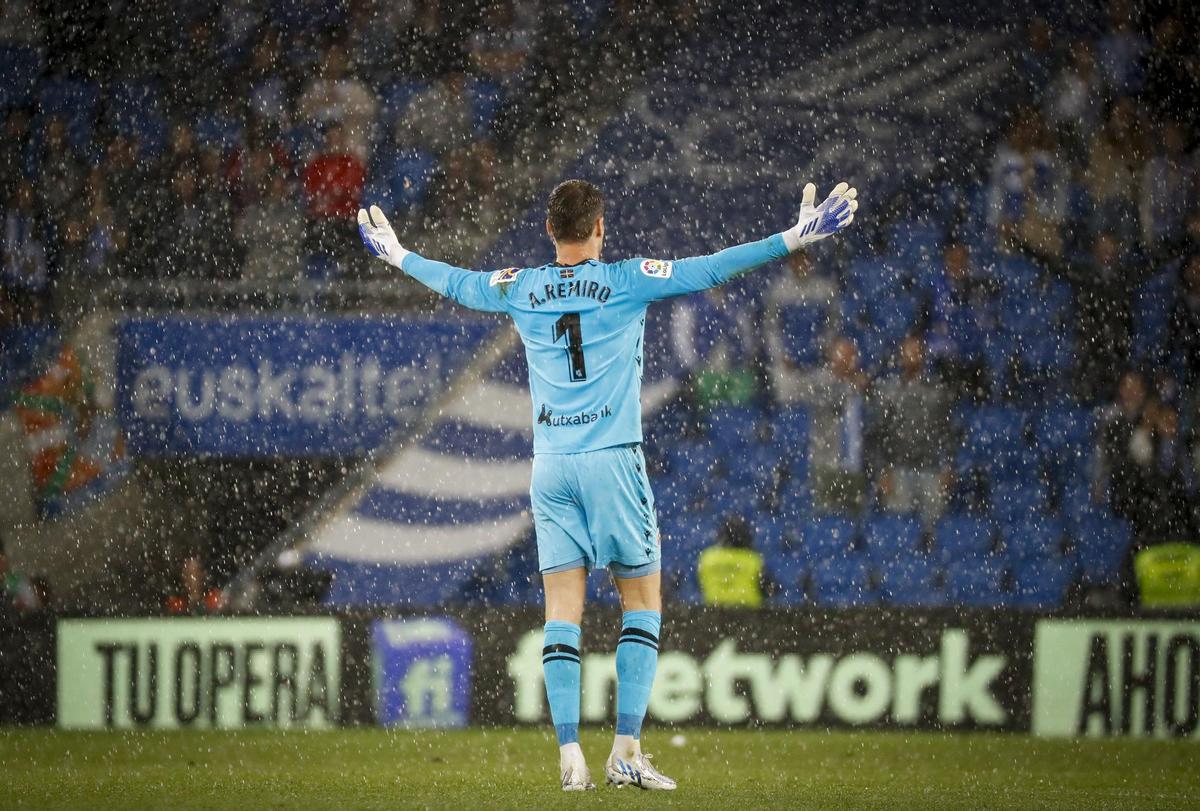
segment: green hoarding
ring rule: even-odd
[[[1032,731],[1041,736],[1132,736],[1170,738],[1200,738],[1200,622],[1161,621],[1038,621],[1035,636]]]
[[[269,727],[324,728],[337,723],[341,666],[341,635],[338,620],[326,618],[225,619],[180,618],[162,619],[62,621],[58,627],[57,656],[58,689],[57,720],[63,728],[220,728]]]

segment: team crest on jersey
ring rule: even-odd
[[[672,274],[672,262],[664,260],[647,259],[642,262],[640,267],[643,274],[653,278],[666,279],[670,278]]]
[[[492,272],[489,282],[490,286],[495,286],[503,284],[507,284],[513,282],[522,269],[514,267],[510,267]]]

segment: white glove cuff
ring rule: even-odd
[[[800,248],[803,244],[799,235],[799,226],[797,226],[780,233],[789,252],[794,252]]]

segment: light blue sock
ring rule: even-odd
[[[630,736],[639,740],[642,723],[646,712],[657,665],[659,635],[661,623],[661,613],[656,611],[643,610],[625,612],[616,654],[617,686],[617,711],[616,734]]]
[[[581,631],[580,626],[572,623],[551,620],[545,623],[543,657],[544,678],[549,706],[560,746],[570,743],[577,743],[580,712],[580,660],[579,647]]]

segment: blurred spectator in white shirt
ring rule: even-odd
[[[300,114],[307,120],[320,124],[339,122],[344,126],[348,146],[352,153],[363,159],[367,157],[378,103],[374,93],[366,84],[351,73],[349,60],[345,50],[340,44],[333,44],[326,50],[318,77],[312,80],[303,93],[299,106]]]
[[[869,381],[860,367],[858,349],[850,339],[840,336],[831,342],[826,364],[810,371],[800,373],[776,383],[776,396],[785,405],[804,405],[808,410],[810,421],[809,447],[814,508],[823,512],[859,512],[865,502],[865,397]]]
[[[440,156],[469,144],[473,138],[473,111],[467,91],[467,77],[462,71],[450,71],[427,89],[417,94],[410,102],[405,113],[396,125],[396,145],[406,148],[420,148]]]
[[[993,159],[989,184],[989,220],[1003,246],[1022,245],[1040,254],[1056,256],[1062,251],[1060,227],[1066,208],[1069,171],[1058,160],[1052,136],[1035,108],[1023,108],[1017,112]]]
[[[300,275],[305,235],[305,213],[297,192],[289,183],[283,171],[276,169],[264,180],[262,197],[244,208],[235,225],[235,236],[245,253],[242,276],[249,280],[296,278]]]
[[[291,113],[287,83],[280,70],[280,66],[284,59],[280,33],[274,29],[267,29],[253,47],[246,72],[247,86],[247,105],[250,112],[261,121],[273,122],[281,128],[291,124]]]
[[[1166,121],[1161,125],[1159,148],[1154,157],[1149,160],[1143,169],[1140,182],[1139,213],[1143,244],[1151,255],[1156,255],[1166,246],[1173,244],[1184,237],[1187,216],[1190,209],[1189,203],[1197,198],[1197,170],[1195,158],[1186,153],[1186,134],[1182,125],[1175,121]]]
[[[869,397],[869,445],[883,508],[896,512],[919,512],[927,526],[933,526],[944,510],[949,489],[949,413],[952,397],[948,387],[927,373],[924,340],[913,334],[900,343],[899,372],[877,382]]]
[[[841,305],[839,292],[835,281],[813,271],[810,256],[802,251],[788,255],[786,272],[777,274],[772,280],[765,296],[765,325],[766,347],[773,375],[785,376],[798,365],[797,356],[809,355],[823,357],[831,336],[841,334]],[[816,336],[795,336],[788,331],[789,316],[799,309],[810,311],[811,315],[823,321]],[[816,337],[817,346],[801,346],[796,342]]]

